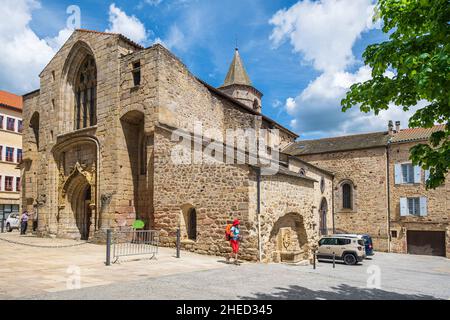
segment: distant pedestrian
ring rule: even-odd
[[[236,218],[233,222],[232,226],[230,229],[230,234],[229,239],[230,237],[230,243],[232,250],[230,254],[227,258],[227,262],[231,261],[230,260],[233,256],[234,254],[234,263],[238,265],[238,262],[239,242],[241,241],[242,237],[240,234],[240,227],[239,229],[240,221]]]
[[[22,214],[21,219],[21,235],[25,235],[27,230],[28,223],[29,217],[29,213],[26,211],[25,210]]]

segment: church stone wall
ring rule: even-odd
[[[292,249],[287,249],[298,255],[298,260],[302,260],[309,259],[312,255],[311,247],[312,249],[319,239],[318,230],[314,227],[317,223],[317,214],[312,210],[313,206],[314,192],[314,182],[309,180],[278,173],[275,175],[261,175],[260,191],[261,193],[261,215],[259,216],[261,228],[262,260],[266,262],[280,262],[280,256],[281,250],[277,246],[277,239],[280,229],[285,228],[289,228],[295,243]],[[256,213],[257,197],[257,179],[256,172],[252,171],[251,175],[250,202],[250,208],[249,213],[252,221],[254,221],[254,226],[253,230],[257,230],[257,217]]]
[[[101,148],[99,152],[99,168],[101,173],[97,182],[99,192],[109,192],[114,193],[120,182],[115,178],[117,161],[116,137],[120,129],[115,117],[119,103],[119,82],[120,76],[119,59],[120,55],[128,53],[133,49],[117,36],[92,32],[75,32],[44,69],[41,74],[39,103],[28,102],[25,96],[25,111],[27,115],[24,122],[25,140],[32,139],[29,124],[30,118],[34,112],[39,112],[39,132],[40,140],[39,160],[34,162],[36,166],[35,189],[35,194],[29,193],[27,187],[25,193],[25,199],[41,199],[42,204],[39,208],[39,231],[43,234],[54,234],[58,233],[56,219],[58,212],[58,195],[59,177],[58,163],[59,159],[55,159],[52,149],[59,144],[61,140],[67,140],[72,135],[90,135],[97,139]],[[72,97],[66,86],[65,74],[70,66],[65,63],[77,52],[77,47],[80,43],[91,51],[95,59],[97,71],[97,126],[87,129],[81,129],[75,134],[73,128],[73,108]],[[114,212],[115,198],[103,214],[103,226],[109,226],[112,217],[109,213]],[[35,157],[27,146],[24,150],[24,158]],[[24,175],[31,174],[25,170]]]
[[[304,155],[300,157],[303,160],[334,173],[334,197],[335,225],[336,231],[340,231],[354,233],[367,233],[372,236],[375,250],[382,251],[388,251],[387,201],[386,152],[386,147],[341,152],[337,152],[311,155]],[[341,184],[346,181],[353,183],[353,209],[342,209],[342,193]],[[376,192],[376,190],[382,190],[382,192]]]
[[[333,220],[333,176],[329,173],[323,171],[316,167],[312,166],[307,163],[300,161],[293,157],[289,158],[289,170],[298,173],[304,169],[306,177],[314,179],[318,182],[314,184],[314,194],[313,209],[316,215],[315,220],[316,226],[319,227],[320,225],[320,212],[319,212],[323,199],[325,199],[327,205],[327,209],[326,224],[328,233],[332,233],[334,221]],[[321,183],[322,177],[324,180],[324,187],[322,191],[321,187]]]
[[[257,249],[254,231],[255,225],[250,221],[248,212],[249,204],[249,167],[245,165],[229,165],[221,163],[211,164],[174,164],[170,156],[171,152],[177,143],[171,141],[171,132],[164,129],[157,128],[155,132],[155,163],[154,182],[155,228],[161,231],[161,243],[166,246],[174,246],[176,242],[176,229],[180,225],[182,233],[182,245],[184,249],[204,254],[224,255],[230,252],[230,245],[225,239],[225,230],[226,224],[237,218],[242,221],[241,226],[242,233],[245,239],[242,244],[242,258],[250,260],[257,260]],[[195,208],[197,215],[197,241],[187,239],[183,214],[185,213],[185,208]]]

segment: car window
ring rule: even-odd
[[[358,244],[362,246],[364,246],[365,245],[364,240],[358,240]]]
[[[321,245],[336,245],[337,243],[336,238],[325,238],[321,239]]]
[[[347,245],[351,243],[351,240],[349,239],[345,239],[339,238],[337,239],[338,245]]]

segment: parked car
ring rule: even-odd
[[[20,218],[19,213],[11,213],[8,217],[5,222],[6,230],[7,232],[11,232],[14,229],[19,229],[20,223]]]
[[[333,235],[331,236],[325,236],[320,239],[319,243],[319,247],[317,253],[317,258],[319,261],[324,260],[332,260],[334,255],[336,260],[342,261],[348,265],[355,265],[359,262],[362,262],[366,256],[365,251],[364,240],[354,237],[350,237],[339,235]]]
[[[337,236],[343,236],[356,238],[361,239],[365,240],[364,241],[366,256],[372,256],[374,255],[373,242],[371,236],[368,234],[337,234]]]

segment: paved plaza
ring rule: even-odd
[[[182,273],[223,268],[227,266],[219,258],[183,252],[180,259],[175,258],[175,249],[167,248],[160,248],[156,259],[151,260],[144,256],[140,257],[125,258],[109,267],[105,266],[105,245],[87,244],[71,240],[42,238],[37,238],[29,236],[22,237],[16,232],[0,234],[1,239],[29,244],[27,245],[20,245],[0,240],[0,299],[10,299],[61,291],[77,286],[77,282],[73,280],[79,274],[81,288],[104,285],[154,277],[158,277]],[[45,248],[54,246],[59,246],[59,248]],[[76,245],[72,247],[62,247],[69,245]],[[36,245],[42,247],[34,247],[28,245]]]
[[[365,299],[450,299],[450,260],[439,257],[378,253],[372,258],[357,266],[348,266],[338,263],[334,269],[332,263],[318,263],[315,271],[312,266],[245,263],[239,266],[225,264],[222,257],[204,256],[183,252],[180,260],[175,258],[175,249],[161,248],[157,260],[130,260],[108,267],[104,266],[105,254],[104,246],[89,244],[63,249],[47,249],[16,245],[0,240],[0,299],[189,299]],[[70,240],[40,239],[27,237],[23,238],[13,234],[0,234],[2,238],[42,245],[67,245],[76,243]],[[80,276],[80,289],[67,290],[73,283],[74,268],[79,268]]]

